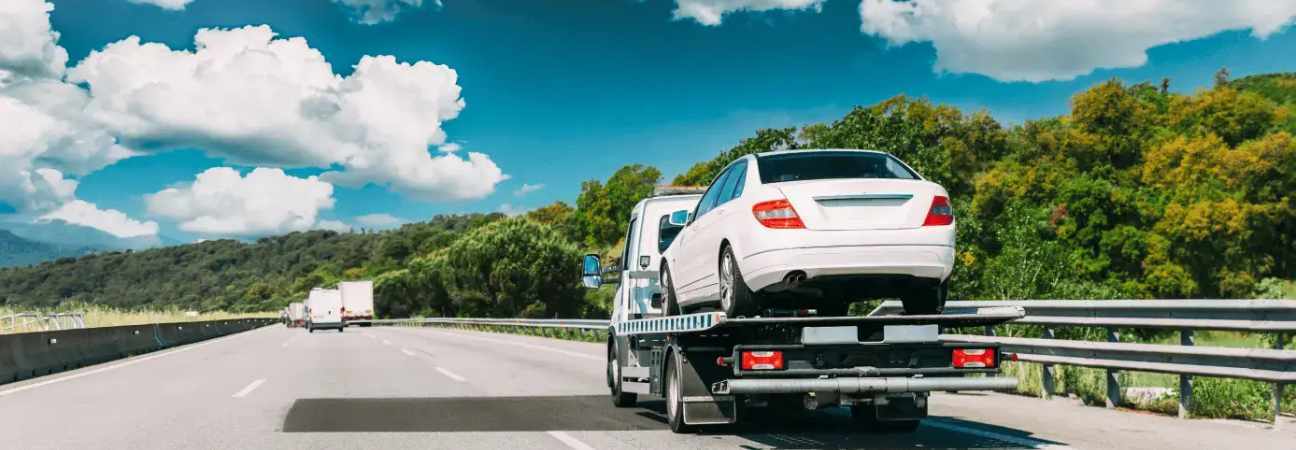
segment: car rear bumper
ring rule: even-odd
[[[750,289],[757,291],[781,282],[791,271],[804,271],[807,280],[824,277],[859,275],[892,275],[944,280],[952,270],[954,258],[954,247],[945,245],[858,245],[851,246],[809,247],[768,250],[745,258],[741,263],[744,280]]]

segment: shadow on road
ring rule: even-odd
[[[290,409],[281,429],[286,432],[502,432],[667,430],[663,401],[642,401],[635,408],[615,408],[606,395],[586,396],[403,398],[322,398],[297,400]],[[757,447],[836,448],[909,448],[926,447],[991,448],[1037,446],[1059,443],[1040,440],[1023,431],[976,422],[944,417],[929,418],[916,432],[886,432],[863,429],[854,423],[845,408],[831,408],[812,413],[783,413],[751,408],[738,426],[704,428],[699,434],[704,437],[736,436],[751,441]]]

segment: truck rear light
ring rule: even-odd
[[[922,226],[942,226],[952,224],[954,219],[952,208],[947,197],[943,196],[934,196],[931,206]]]
[[[784,229],[803,229],[805,226],[798,214],[789,202],[785,199],[776,200],[761,202],[753,205],[752,211],[757,221],[767,228]]]
[[[744,370],[780,370],[784,368],[784,363],[782,351],[746,351],[741,353],[741,368]]]
[[[996,366],[996,358],[994,349],[980,348],[955,348],[952,353],[952,366],[955,368],[992,368]]]

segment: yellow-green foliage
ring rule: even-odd
[[[277,317],[276,313],[235,313],[220,311],[198,313],[172,309],[151,311],[147,310],[135,311],[121,310],[95,305],[67,305],[57,310],[18,310],[0,307],[0,318],[7,317],[13,314],[31,312],[42,314],[58,312],[82,312],[86,328],[144,324],[246,318],[258,318]],[[26,332],[43,330],[40,326],[34,324],[13,330],[4,329],[0,332]],[[9,321],[2,321],[0,325],[9,326]]]

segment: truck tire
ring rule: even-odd
[[[906,289],[901,298],[905,315],[931,315],[942,314],[948,295],[948,282],[925,282],[916,284]]]
[[[307,326],[308,332],[309,333],[313,333],[314,329],[313,327]]]
[[[730,246],[726,245],[721,250],[721,256],[718,269],[719,273],[719,285],[721,301],[721,309],[727,316],[732,317],[746,316],[752,308],[754,301],[754,295],[746,285]]]
[[[663,264],[660,276],[664,293],[663,306],[664,315],[669,316],[673,316],[680,315],[680,310],[677,297],[673,285],[673,278],[670,273],[669,265]]]
[[[607,369],[612,400],[615,407],[634,407],[637,403],[637,393],[627,393],[622,391],[622,383],[620,371],[619,352],[614,344],[609,352]]]
[[[675,433],[686,433],[691,431],[691,427],[684,422],[683,413],[684,406],[682,393],[683,389],[679,366],[680,364],[678,352],[672,352],[667,360],[665,371],[665,380],[664,396],[666,404],[667,418],[670,429]]]
[[[340,333],[344,332],[344,328],[346,327],[339,327],[338,330]]]

